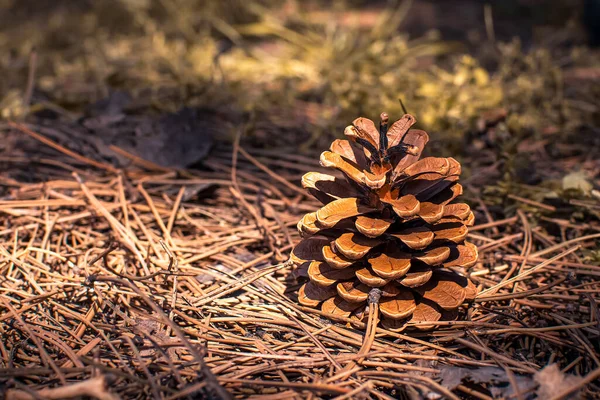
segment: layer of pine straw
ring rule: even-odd
[[[600,268],[581,261],[581,249],[593,246],[600,233],[588,234],[569,240],[551,236],[531,224],[533,210],[497,220],[482,203],[473,204],[480,217],[469,238],[479,246],[482,261],[471,270],[471,277],[482,290],[471,310],[462,310],[459,321],[442,323],[433,331],[422,332],[411,327],[397,333],[380,329],[369,356],[359,363],[356,356],[362,340],[362,332],[341,323],[332,323],[317,311],[296,305],[293,292],[298,286],[290,276],[291,266],[285,261],[298,236],[294,228],[301,215],[318,207],[295,183],[304,172],[319,169],[317,160],[288,153],[223,146],[204,162],[211,172],[166,170],[135,159],[127,171],[75,154],[65,155],[65,149],[47,141],[64,156],[48,159],[38,155],[34,167],[25,159],[10,159],[14,168],[36,168],[48,177],[44,183],[27,183],[4,177],[1,184],[9,189],[0,204],[0,388],[10,399],[61,398],[79,394],[101,399],[136,398],[299,398],[487,398],[496,397],[527,399],[550,391],[555,400],[578,392],[593,397],[600,372],[597,345],[599,327],[597,278]],[[529,211],[545,205],[530,202]]]

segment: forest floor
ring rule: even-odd
[[[301,9],[238,1],[204,2],[149,3],[120,0],[111,5],[65,3],[39,17],[22,4],[12,4],[16,23],[0,31],[0,118],[0,390],[8,400],[86,396],[100,399],[159,398],[370,398],[529,399],[598,398],[600,382],[600,111],[600,51],[587,47],[581,26],[570,22],[560,28],[538,25],[519,40],[502,41],[508,25],[494,26],[492,8],[480,7],[482,25],[464,37],[452,38],[452,31],[406,33],[401,21],[435,16],[434,1],[413,10],[407,1],[394,8]],[[431,135],[428,155],[456,157],[463,166],[464,199],[477,215],[468,237],[479,247],[480,260],[468,273],[480,292],[472,306],[461,310],[459,318],[423,332],[409,323],[397,332],[378,327],[375,343],[364,361],[357,356],[363,337],[362,324],[333,322],[319,311],[297,305],[295,292],[299,286],[287,258],[298,238],[297,220],[320,206],[299,185],[303,173],[322,170],[318,156],[358,115],[373,119],[384,110],[397,120],[406,108]]]

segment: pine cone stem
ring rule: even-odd
[[[358,363],[361,364],[366,356],[370,351],[375,339],[376,330],[379,323],[379,298],[381,295],[381,291],[378,289],[373,289],[369,295],[369,311],[366,331],[361,348],[358,353],[361,357],[358,359]],[[371,297],[374,291],[378,292],[373,295],[373,298],[377,297],[377,301],[371,302],[372,298]]]

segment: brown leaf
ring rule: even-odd
[[[558,364],[550,364],[534,374],[534,379],[539,385],[537,392],[537,399],[549,399],[568,388],[577,385],[582,381],[583,377],[563,373]],[[580,397],[576,393],[568,399],[576,399]]]
[[[391,298],[382,298],[379,305],[380,311],[385,317],[398,320],[401,319],[406,318],[412,314],[417,306],[413,295],[409,290],[405,290],[395,297]]]

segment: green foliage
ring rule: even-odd
[[[593,65],[593,60],[581,49],[556,57],[545,48],[523,51],[518,41],[493,45],[493,69],[485,69],[477,57],[467,54],[460,44],[443,41],[435,31],[417,39],[410,38],[398,28],[409,11],[410,0],[381,12],[351,9],[346,2],[335,2],[332,9],[322,12],[300,7],[297,2],[227,0],[223,1],[179,0],[173,1],[113,0],[69,9],[58,7],[49,15],[43,14],[7,26],[0,35],[0,71],[7,79],[0,81],[0,118],[12,118],[25,116],[30,109],[22,101],[27,84],[28,58],[35,47],[38,57],[35,83],[55,106],[77,111],[116,88],[131,92],[142,106],[164,111],[173,111],[185,105],[232,110],[236,113],[256,115],[285,131],[297,121],[314,134],[313,142],[326,132],[336,132],[359,114],[374,118],[383,110],[394,116],[403,114],[402,102],[417,118],[421,127],[460,151],[465,133],[472,130],[483,112],[500,108],[508,110],[507,129],[513,136],[501,146],[512,146],[530,132],[569,131],[598,119],[597,108],[592,107],[600,91],[591,93],[586,102],[574,101],[565,87],[563,65]]]

